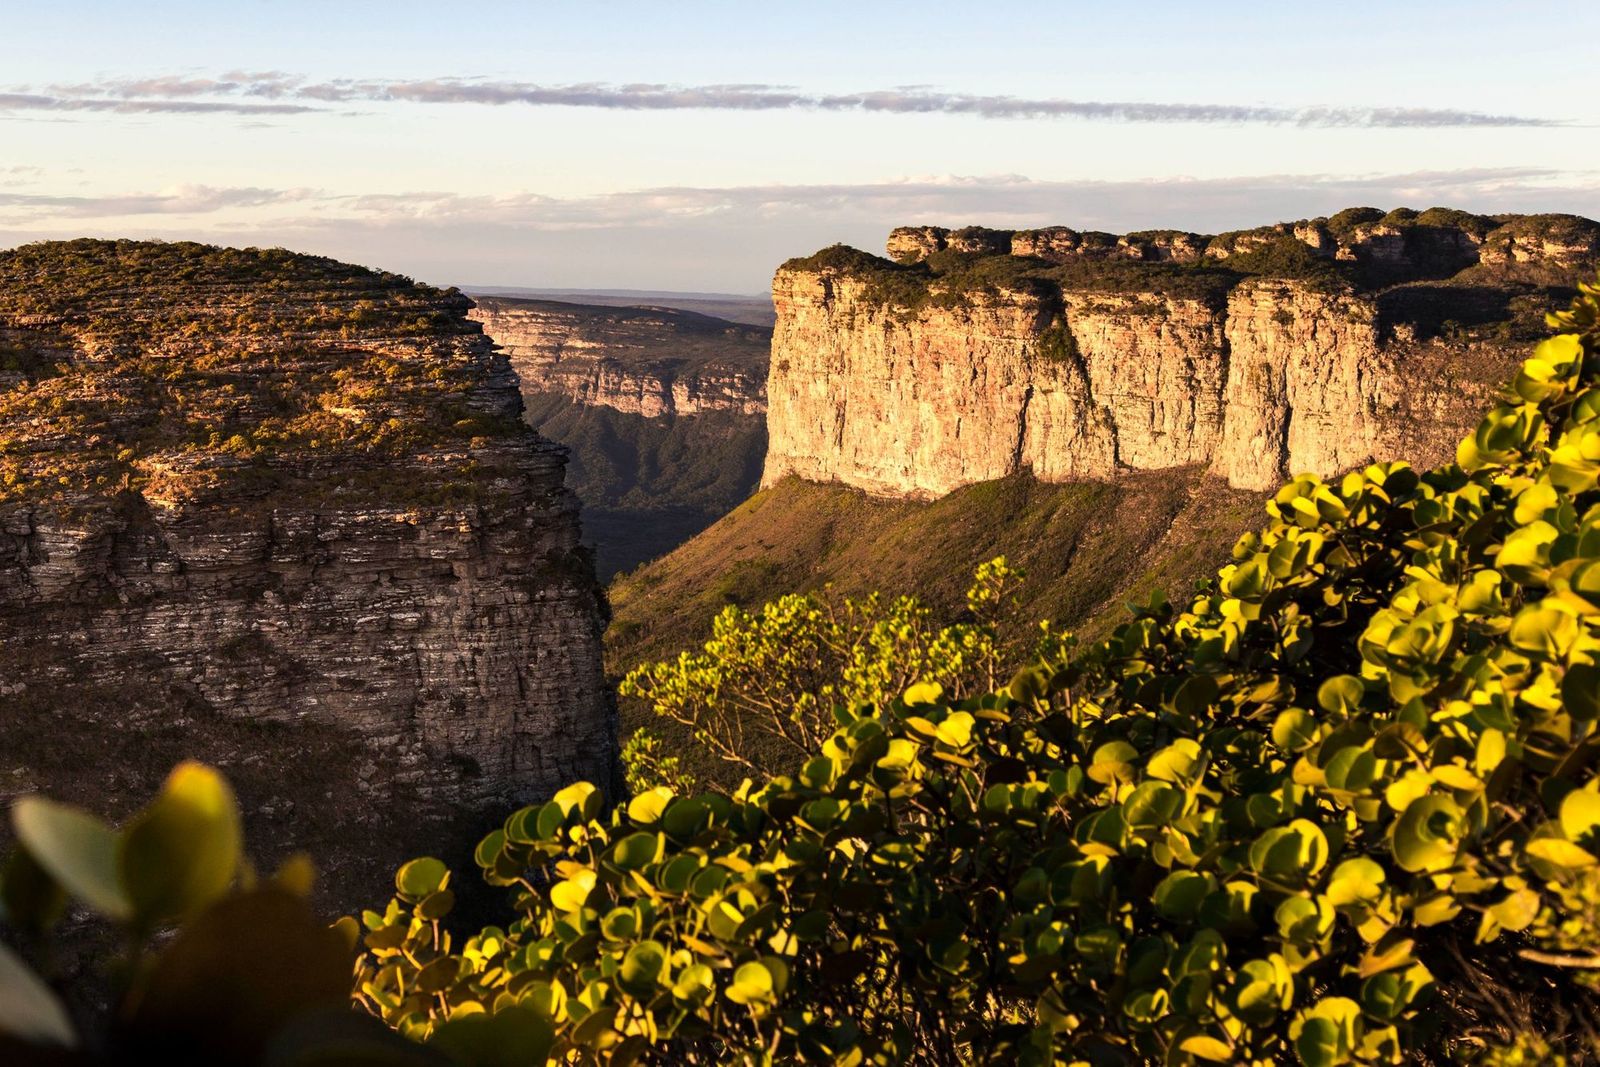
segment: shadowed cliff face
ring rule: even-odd
[[[569,482],[583,501],[585,532],[596,544],[596,565],[602,580],[668,552],[731,510],[754,490],[765,451],[765,382],[771,330],[669,308],[592,306],[554,301],[483,297],[471,314],[509,357],[520,378],[528,420],[541,434],[570,448]]]
[[[148,795],[176,757],[206,758],[228,767],[264,840],[310,848],[333,868],[335,898],[354,885],[378,889],[384,870],[463,810],[529,802],[582,777],[610,784],[614,758],[614,718],[601,678],[602,602],[579,534],[577,498],[563,486],[563,455],[524,425],[514,374],[466,314],[467,300],[396,277],[290,253],[122,242],[76,242],[0,252],[0,744],[3,794],[40,789],[114,809]]]
[[[930,499],[964,486],[1026,470],[1045,481],[1098,480],[1202,464],[1237,488],[1267,490],[1301,470],[1330,474],[1385,457],[1427,466],[1443,460],[1518,359],[1546,308],[1566,303],[1573,283],[1600,263],[1600,225],[1566,216],[1488,218],[1447,211],[1379,213],[1357,210],[1336,217],[1214,237],[1168,232],[1117,236],[1056,229],[1024,232],[906,228],[891,234],[889,249],[901,265],[839,248],[784,265],[773,283],[778,315],[768,387],[770,445],[762,485],[772,485],[787,475],[854,486],[875,494]]]

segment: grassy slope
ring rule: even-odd
[[[711,618],[727,604],[757,605],[780,595],[833,583],[840,591],[919,595],[949,619],[959,616],[974,565],[1001,553],[1029,574],[1012,640],[1026,643],[1034,623],[1048,617],[1088,634],[1102,634],[1127,600],[1145,600],[1157,588],[1182,595],[1219,564],[1238,535],[1260,524],[1263,495],[1235,490],[1195,469],[1141,475],[1116,484],[1043,484],[1023,475],[969,486],[931,503],[884,501],[847,488],[788,480],[757,494],[703,533],[667,556],[615,580],[610,592],[615,617],[607,637],[610,668],[619,673],[645,660],[670,657],[707,636]],[[623,734],[644,722],[643,709],[624,707]]]

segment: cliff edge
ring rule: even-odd
[[[332,853],[382,866],[404,855],[408,834],[454,809],[530,801],[577,779],[611,780],[615,718],[602,681],[600,639],[605,613],[588,555],[579,547],[578,500],[563,484],[564,454],[525,426],[514,372],[467,314],[467,299],[395,276],[285,251],[79,240],[0,252],[0,731],[5,794],[38,790],[107,807],[149,793],[176,755],[228,765],[267,840],[332,841]]]
[[[878,495],[931,499],[965,485],[1027,471],[1044,481],[1109,480],[1134,472],[1203,465],[1238,489],[1264,490],[1303,470],[1331,474],[1380,458],[1403,458],[1423,467],[1442,461],[1542,327],[1544,311],[1567,303],[1574,284],[1600,265],[1600,224],[1572,216],[1478,216],[1442,208],[1425,212],[1352,209],[1339,215],[1213,236],[1172,231],[1115,235],[1055,228],[1025,231],[904,227],[890,234],[887,260],[840,246],[783,265],[773,281],[778,317],[768,383],[770,445],[761,484],[771,486],[787,475],[853,486]]]

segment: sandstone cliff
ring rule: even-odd
[[[651,418],[722,412],[758,417],[765,414],[765,368],[771,331],[690,312],[654,307],[602,307],[552,301],[481,297],[470,314],[511,359],[526,392],[559,393],[582,405],[606,407]]]
[[[514,373],[467,315],[466,299],[396,277],[284,252],[85,240],[0,252],[0,734],[6,794],[40,788],[107,806],[145,795],[177,755],[227,763],[268,837],[326,844],[364,871],[397,860],[417,826],[462,807],[530,801],[578,778],[611,780],[614,720],[601,675],[602,602],[579,536],[577,499],[563,484],[563,454],[524,425]]]
[[[774,296],[779,315],[768,386],[770,443],[762,485],[790,476],[854,486],[881,495],[927,498],[1025,469],[1044,481],[1111,480],[1127,473],[1205,464],[1235,487],[1262,491],[1303,470],[1330,474],[1383,457],[1430,465],[1443,460],[1541,328],[1540,316],[1600,261],[1600,225],[1568,216],[1484,217],[1449,211],[1379,213],[1359,208],[1333,217],[1210,237],[1169,230],[1119,236],[1055,229],[1019,232],[905,227],[892,233],[888,247],[898,264],[840,247],[788,263],[775,275]]]
[[[568,482],[583,500],[585,533],[594,543],[601,580],[668,552],[735,507],[755,489],[765,451],[765,378],[772,330],[687,311],[658,307],[612,307],[543,300],[481,297],[471,314],[509,357],[520,378],[528,418],[541,434],[570,448]]]

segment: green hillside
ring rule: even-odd
[[[717,611],[730,604],[748,606],[831,583],[844,593],[915,594],[947,618],[959,617],[974,565],[1002,553],[1029,575],[1008,639],[1025,644],[1037,622],[1047,617],[1098,635],[1125,601],[1146,599],[1156,590],[1185,591],[1223,560],[1235,538],[1260,522],[1263,495],[1234,489],[1194,468],[1129,478],[1119,483],[1042,484],[1025,475],[972,485],[929,503],[876,499],[856,490],[789,479],[756,494],[714,525],[667,556],[617,579],[610,588],[614,617],[607,636],[609,667],[618,673],[646,660],[671,656],[704,638]],[[623,733],[638,724],[625,708]]]

